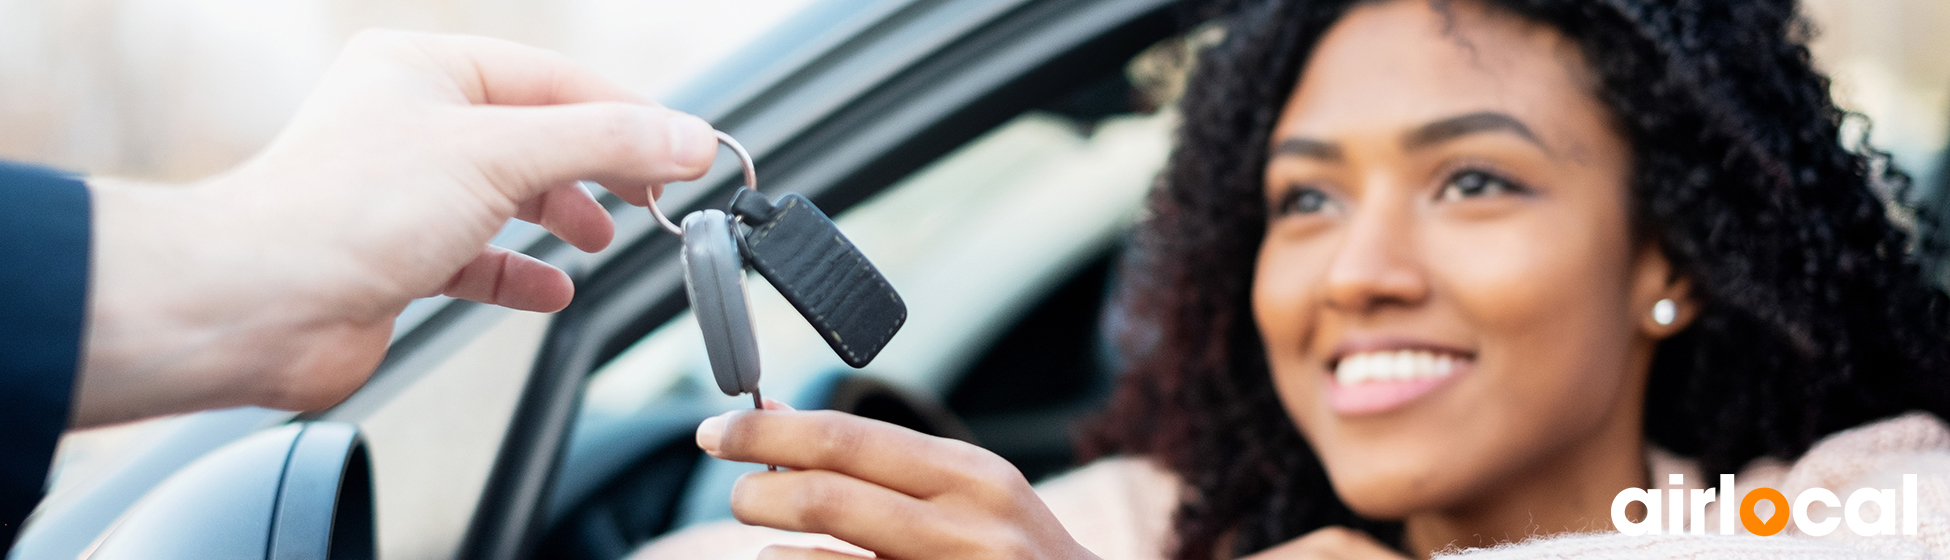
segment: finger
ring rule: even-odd
[[[589,191],[578,183],[570,183],[545,192],[539,196],[528,200],[518,207],[515,218],[540,225],[558,237],[586,252],[595,252],[607,246],[613,239],[615,230],[613,221],[606,210],[593,197]]]
[[[797,410],[780,401],[770,398],[763,398],[762,401],[764,410],[773,410],[788,411]]]
[[[385,30],[361,32],[348,43],[348,52],[391,51],[397,56],[421,55],[438,68],[472,104],[543,105],[607,101],[649,104],[647,99],[558,53],[505,40],[477,36],[447,35]]]
[[[958,526],[941,517],[940,510],[929,504],[887,488],[831,471],[811,470],[751,473],[741,477],[733,487],[731,505],[735,518],[744,523],[790,531],[825,534],[872,551],[881,556],[912,557],[951,556],[948,550],[960,547],[955,536],[968,531],[943,532],[940,528]]]
[[[660,199],[665,185],[654,183],[646,186],[627,187],[611,187],[607,185],[599,185],[615,194],[627,203],[639,207],[647,206],[648,200],[655,198]]]
[[[832,411],[740,411],[706,420],[697,431],[700,448],[721,459],[774,465],[800,470],[824,470],[842,473],[925,500],[952,491],[970,493],[979,499],[1009,500],[1016,486],[1028,487],[1017,470],[998,457],[967,442],[930,436],[887,423]]]
[[[714,129],[697,117],[659,107],[617,103],[586,103],[543,107],[478,107],[470,109],[459,149],[511,200],[521,201],[564,183],[581,180],[595,181],[628,200],[644,201],[644,185],[693,180],[707,172],[718,150]]]
[[[802,547],[782,545],[771,545],[761,550],[756,560],[856,560],[873,557],[856,555],[819,548]]]
[[[532,257],[492,245],[486,247],[456,274],[440,292],[447,296],[528,311],[553,312],[566,307],[573,297],[574,286],[565,273]]]

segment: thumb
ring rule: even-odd
[[[619,102],[597,102],[537,107],[478,106],[467,109],[476,120],[465,155],[499,191],[518,204],[562,184],[577,181],[593,181],[612,189],[631,190],[626,199],[639,198],[645,185],[694,180],[708,171],[718,149],[714,128],[697,117],[658,106]]]

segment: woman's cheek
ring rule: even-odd
[[[1269,235],[1262,246],[1257,260],[1252,295],[1254,317],[1267,357],[1274,388],[1287,411],[1305,432],[1308,425],[1328,414],[1325,394],[1327,377],[1309,353],[1322,329],[1332,327],[1320,323],[1332,320],[1330,314],[1320,312],[1323,290],[1316,284],[1323,281],[1327,257],[1320,256],[1320,239],[1292,240]]]
[[[1504,223],[1482,224],[1429,236],[1431,265],[1480,341],[1479,379],[1501,403],[1483,403],[1496,408],[1514,425],[1502,427],[1511,433],[1551,431],[1544,426],[1569,427],[1588,423],[1608,409],[1623,372],[1624,356],[1616,302],[1624,298],[1622,278],[1624,245],[1589,224],[1603,220],[1589,219],[1583,230],[1543,220],[1513,219]]]
[[[1252,290],[1252,305],[1256,324],[1269,358],[1276,371],[1296,364],[1302,359],[1308,332],[1313,330],[1311,319],[1319,315],[1308,312],[1308,280],[1304,270],[1303,255],[1289,242],[1270,235],[1258,254]]]

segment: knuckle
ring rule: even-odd
[[[840,487],[823,478],[814,478],[798,491],[797,525],[805,531],[824,533],[830,532],[836,518],[851,509],[852,495]]]
[[[1014,504],[1029,487],[1026,481],[1013,465],[988,451],[964,442],[954,441],[955,451],[951,453],[953,463],[962,466],[959,472],[963,480],[960,486],[980,503],[992,505]]]
[[[863,447],[863,437],[855,425],[836,413],[822,411],[813,415],[815,425],[810,440],[813,458],[817,465],[835,465],[842,464],[856,454]]]
[[[656,124],[643,108],[615,102],[593,103],[594,118],[598,120],[596,127],[597,140],[610,157],[617,161],[644,162],[657,160],[660,146],[648,131],[655,130]]]

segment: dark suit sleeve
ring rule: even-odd
[[[78,368],[85,316],[90,247],[90,197],[81,181],[50,170],[0,162],[0,545],[11,545],[23,519],[40,499],[57,440],[68,423],[72,389]]]

